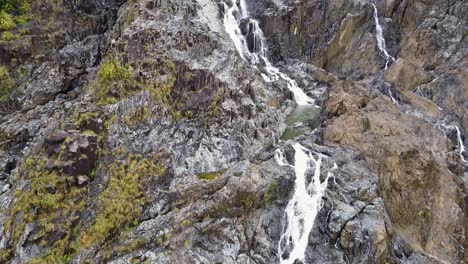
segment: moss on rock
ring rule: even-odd
[[[11,79],[10,74],[7,68],[3,66],[0,66],[0,102],[5,102],[8,98],[10,92],[13,88],[14,86],[14,82],[12,78]]]
[[[109,179],[108,186],[99,194],[98,201],[98,214],[93,224],[85,231],[80,235],[75,246],[80,250],[105,241],[116,234],[126,226],[131,224],[140,215],[145,199],[143,192],[142,179],[160,175],[164,172],[164,169],[151,160],[134,155],[130,155],[126,163],[117,162],[111,165],[107,171]]]

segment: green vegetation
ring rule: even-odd
[[[70,179],[54,171],[50,172],[44,168],[47,159],[43,153],[33,158],[29,158],[19,167],[19,173],[29,180],[29,186],[22,190],[17,190],[14,195],[15,199],[15,203],[10,213],[10,218],[4,223],[5,230],[11,230],[13,246],[17,243],[25,228],[26,223],[37,222],[40,224],[40,230],[36,237],[42,238],[40,243],[45,243],[50,240],[52,233],[59,230],[65,231],[65,238],[53,242],[53,249],[40,259],[32,261],[31,263],[60,263],[67,254],[65,252],[68,246],[74,223],[77,221],[77,213],[85,209],[85,204],[88,189],[75,187],[70,183]],[[7,252],[2,255],[4,261],[11,257],[10,252]],[[67,218],[67,222],[62,220]]]
[[[76,247],[78,249],[88,248],[94,244],[99,244],[114,236],[126,226],[130,225],[140,214],[145,200],[143,193],[142,179],[160,175],[165,171],[162,167],[156,164],[151,160],[132,155],[128,159],[125,165],[118,162],[111,165],[108,171],[109,181],[107,188],[102,191],[99,196],[99,204],[98,215],[94,223],[84,232],[79,236]]]
[[[192,221],[188,219],[184,219],[181,223],[181,226],[184,227],[188,226],[192,224]]]
[[[20,166],[16,177],[22,177],[29,183],[26,187],[15,192],[14,204],[4,225],[5,230],[10,230],[12,245],[16,244],[26,228],[26,224],[36,222],[40,224],[40,229],[34,235],[40,239],[39,243],[50,248],[45,255],[34,259],[29,263],[68,263],[75,254],[93,245],[111,241],[117,238],[117,234],[124,234],[137,224],[145,199],[143,192],[143,182],[148,178],[162,174],[165,170],[155,162],[157,157],[150,159],[135,155],[130,155],[122,161],[114,161],[106,171],[109,181],[96,198],[90,199],[88,187],[76,187],[73,178],[68,177],[60,172],[46,170],[45,165],[49,159],[44,152],[29,158]],[[90,206],[95,206],[96,217],[90,227],[84,229],[84,223],[80,223],[80,215]],[[144,246],[144,241],[136,241],[133,243],[117,248],[119,254]],[[0,251],[0,262],[5,263],[12,257],[13,248]],[[85,120],[84,116],[95,116],[88,113],[75,120],[79,123]],[[58,232],[64,236],[59,237],[55,236]],[[113,252],[110,248],[108,252]]]
[[[159,81],[155,82],[151,81],[145,84],[146,89],[149,90],[154,100],[161,103],[169,109],[169,111],[173,111],[173,103],[171,99],[171,93],[175,83],[176,79],[175,75],[176,71],[176,67],[174,63],[169,60],[165,60],[164,64],[161,70],[167,75],[167,81]],[[179,115],[181,114],[171,113],[174,115]]]
[[[220,170],[218,171],[203,173],[198,174],[198,178],[201,180],[214,180],[216,179],[223,174],[226,170]]]
[[[15,22],[12,16],[5,11],[6,10],[1,10],[0,13],[0,30],[8,30],[14,27],[15,27]]]
[[[17,36],[8,31],[4,31],[6,32],[3,32],[2,37],[2,41],[9,42],[10,42],[16,39],[17,37]]]
[[[99,117],[99,113],[97,112],[82,112],[78,113],[75,113],[73,119],[73,123],[79,128],[85,128],[89,126],[92,119],[96,119]]]
[[[0,0],[0,31],[4,31],[2,34],[2,41],[11,41],[17,38],[15,35],[8,30],[14,29],[18,25],[22,25],[26,24],[29,19],[30,3],[29,5],[28,0]]]
[[[259,193],[255,192],[238,190],[235,196],[228,200],[219,203],[214,206],[204,213],[203,220],[215,219],[219,218],[224,217],[230,218],[248,214],[257,208],[264,207],[268,206],[275,200],[279,198],[281,194],[280,190],[280,186],[278,181],[273,181],[270,185],[266,187],[263,193]],[[182,227],[184,226],[182,223]]]
[[[137,239],[139,240],[132,241],[131,243],[118,246],[115,251],[118,256],[121,256],[134,251],[141,248],[145,246],[146,242],[146,241],[142,239]]]
[[[263,198],[263,202],[264,206],[267,206],[271,204],[271,202],[278,198],[278,197],[280,193],[280,187],[278,182],[276,181],[275,181],[264,191]]]
[[[211,103],[209,108],[208,111],[210,117],[213,117],[217,116],[221,112],[220,105],[222,103],[224,96],[225,92],[224,88],[222,88],[218,90],[214,98]]]
[[[104,60],[99,69],[97,75],[97,81],[92,83],[90,93],[96,97],[98,104],[104,105],[116,103],[119,99],[124,98],[133,93],[136,85],[136,81],[133,75],[133,68],[128,65],[122,65],[118,60],[111,56]]]
[[[133,76],[134,69],[129,65],[122,65],[122,63],[114,57],[110,56],[101,64],[97,74],[97,78],[96,82],[92,83],[90,87],[90,93],[96,98],[98,103],[102,105],[112,104],[131,95],[140,90],[148,90],[154,99],[155,100],[170,108],[172,104],[170,97],[171,92],[176,79],[173,74],[175,71],[175,64],[168,60],[165,61],[160,70],[166,73],[167,77],[167,81],[138,80]]]
[[[134,127],[138,125],[147,121],[149,116],[150,116],[150,109],[147,107],[139,106],[132,112],[124,117],[124,122],[127,126],[132,127]]]
[[[183,95],[178,94],[174,89],[178,77],[189,79],[194,76],[190,71],[178,68],[174,62],[168,59],[151,60],[140,62],[130,65],[123,65],[119,60],[117,55],[110,55],[101,63],[95,80],[89,84],[88,89],[89,94],[95,98],[96,102],[100,105],[114,104],[140,91],[147,91],[151,96],[154,101],[163,106],[173,121],[179,121],[183,119],[189,119],[194,117],[194,113],[189,110],[185,110]],[[142,106],[123,118],[124,123],[130,127],[134,127],[143,122],[146,122],[153,114],[149,108]],[[208,105],[205,112],[207,117],[212,117],[217,116],[220,112],[220,105],[223,100],[225,93],[225,89],[221,87],[216,93],[210,105]],[[139,69],[146,74],[137,76],[133,73]]]
[[[0,102],[5,102],[8,98],[10,92],[13,88],[14,86],[14,82],[10,76],[9,72],[7,68],[3,66],[0,66]]]
[[[260,198],[258,193],[238,190],[235,196],[231,199],[224,202],[219,203],[215,206],[211,208],[206,212],[204,216],[204,220],[213,219],[224,217],[230,218],[248,214],[249,213],[260,205]]]

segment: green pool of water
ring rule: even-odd
[[[320,124],[320,109],[313,106],[298,106],[286,119],[286,124],[288,125],[282,136],[282,140],[287,140],[292,139],[301,135],[305,132],[304,127],[308,127],[311,129],[317,128]],[[301,127],[295,127],[302,122],[303,126]]]

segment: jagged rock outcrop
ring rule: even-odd
[[[250,12],[264,31],[271,61],[298,84],[322,109],[297,108],[286,80],[267,82],[262,77],[263,66],[253,67],[242,59],[223,28],[223,1],[199,0],[108,0],[48,1],[10,0],[0,2],[0,230],[0,263],[279,263],[278,244],[285,225],[284,210],[294,190],[295,171],[290,166],[279,166],[274,157],[276,149],[284,149],[287,161],[294,164],[294,150],[289,143],[299,141],[310,150],[324,155],[321,179],[332,173],[313,229],[309,237],[304,261],[309,263],[468,263],[467,216],[467,164],[463,164],[460,141],[466,145],[468,126],[467,104],[468,4],[464,0],[298,1],[269,0],[246,1]],[[394,61],[381,54],[377,46],[373,2],[377,8],[388,50]],[[460,136],[452,129],[448,125],[458,125]]]

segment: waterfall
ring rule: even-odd
[[[294,165],[289,165],[284,157],[284,153],[280,150],[275,153],[275,157],[278,164],[294,167],[296,177],[294,194],[292,198],[288,203],[285,212],[287,222],[283,228],[283,232],[278,245],[278,252],[282,264],[292,264],[297,260],[304,261],[305,253],[308,243],[309,235],[312,230],[316,218],[323,204],[322,198],[327,188],[328,180],[331,175],[331,170],[322,183],[320,179],[323,155],[319,153],[312,152],[298,143],[293,143],[293,147],[295,151],[294,160]],[[307,185],[307,172],[309,168],[313,168],[314,173],[312,178]]]
[[[248,17],[248,13],[247,6],[245,0],[240,0],[240,5],[242,18],[246,18]]]
[[[441,125],[447,129],[452,129],[456,130],[457,134],[458,147],[458,153],[462,162],[462,164],[468,166],[468,161],[465,159],[464,154],[466,150],[466,149],[464,145],[461,132],[458,126],[454,125]]]
[[[248,53],[246,41],[245,37],[243,36],[239,27],[239,22],[236,16],[240,11],[236,4],[234,4],[234,0],[232,0],[233,4],[230,8],[225,2],[224,4],[224,12],[225,12],[223,20],[224,25],[226,31],[232,40],[240,56],[243,60],[247,60],[243,54]]]
[[[377,8],[374,3],[372,5],[374,9],[374,13],[373,14],[375,23],[376,31],[376,37],[377,45],[380,51],[380,52],[384,54],[386,60],[385,67],[385,72],[388,68],[389,61],[390,62],[396,60],[387,52],[386,47],[385,40],[383,36],[383,31],[379,21]]]
[[[395,61],[395,58],[390,55],[386,49],[385,38],[384,40],[382,27],[380,24],[378,16],[378,11],[376,6],[372,2],[372,5],[374,9],[373,15],[375,23],[376,33],[376,39],[378,48],[380,52],[384,54],[386,60],[385,65],[384,72],[387,71],[389,63]],[[388,89],[388,93],[392,101],[395,105],[398,105],[398,101],[394,98],[390,89]]]
[[[465,147],[462,139],[461,132],[458,126],[454,125],[453,127],[455,127],[457,133],[458,145],[459,151],[459,155],[463,164],[466,165],[468,165],[468,161],[464,158]]]
[[[278,253],[282,264],[293,263],[296,259],[303,260],[308,243],[308,238],[313,227],[316,217],[322,206],[322,198],[326,190],[331,172],[328,172],[325,180],[321,183],[320,178],[323,155],[307,149],[298,143],[293,143],[293,147],[295,151],[294,165],[289,165],[283,150],[279,149],[275,151],[275,158],[277,163],[282,166],[294,166],[296,176],[294,193],[285,210],[286,219],[278,247]],[[232,40],[241,58],[256,68],[256,65],[263,65],[262,76],[266,82],[272,82],[282,79],[286,81],[288,88],[294,95],[295,102],[300,106],[315,105],[313,99],[308,96],[293,79],[272,65],[268,58],[266,40],[257,20],[249,18],[245,0],[240,0],[240,8],[235,0],[230,0],[230,6],[224,1],[224,25],[228,34]],[[312,179],[308,184],[306,175],[311,163],[315,171]],[[247,26],[247,34],[243,35],[240,28],[241,22]]]
[[[259,65],[263,65],[263,69],[262,76],[266,82],[273,82],[282,79],[287,82],[288,89],[293,93],[295,101],[299,105],[314,105],[315,101],[311,98],[298,86],[297,82],[290,78],[287,74],[283,73],[270,62],[267,55],[268,52],[267,47],[266,40],[257,20],[248,17],[248,10],[245,0],[240,0],[240,8],[237,4],[237,0],[230,0],[230,6],[225,0],[223,3],[225,13],[223,18],[225,29],[232,40],[241,58],[249,63],[253,66]],[[240,27],[242,19],[246,21],[247,34],[244,36]]]

